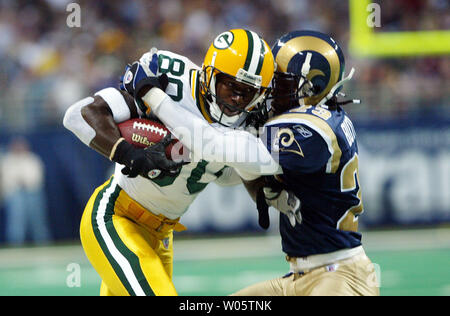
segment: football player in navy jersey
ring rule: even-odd
[[[358,225],[358,218],[364,212],[358,170],[358,150],[354,126],[342,107],[344,103],[359,102],[355,100],[339,102],[338,97],[343,95],[340,91],[344,82],[352,78],[354,69],[344,78],[344,56],[338,44],[328,35],[312,31],[295,31],[282,36],[275,44],[272,49],[277,65],[273,83],[271,110],[273,117],[266,122],[264,129],[267,147],[273,156],[277,155],[283,173],[272,177],[245,182],[247,187],[258,203],[258,207],[263,217],[271,198],[276,196],[281,189],[291,192],[301,201],[300,206],[291,214],[280,213],[280,230],[283,251],[290,266],[290,271],[286,276],[256,284],[239,291],[235,295],[379,295],[374,266],[363,250]],[[264,199],[257,198],[258,192],[265,192]]]

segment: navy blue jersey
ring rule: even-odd
[[[321,107],[303,106],[291,110],[270,120],[266,125],[265,134],[267,138],[267,146],[272,155],[279,160],[284,173],[278,177],[284,184],[286,189],[292,191],[302,201],[301,211],[302,221],[292,228],[287,215],[280,214],[280,229],[283,251],[290,256],[299,257],[331,252],[347,248],[351,248],[361,245],[361,234],[357,232],[358,222],[358,217],[363,211],[358,175],[358,151],[355,132],[353,125],[343,109],[339,107],[335,110],[328,110]]]

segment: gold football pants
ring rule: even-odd
[[[374,266],[368,257],[364,253],[351,258],[339,261],[333,264],[316,268],[304,273],[293,273],[283,277],[258,283],[250,286],[231,295],[236,296],[379,296],[379,289]]]
[[[170,220],[161,215],[156,216],[145,209],[133,200],[119,187],[113,177],[104,184],[96,189],[87,204],[81,220],[80,235],[83,248],[89,260],[102,279],[100,295],[160,295],[164,296],[177,295],[172,279],[173,263],[173,229],[182,230],[182,225],[176,220]]]

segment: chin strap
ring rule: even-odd
[[[337,105],[343,105],[351,103],[358,104],[362,103],[360,99],[350,99],[352,100],[347,100],[339,102],[334,103]],[[339,91],[338,96],[344,97],[346,96],[345,93],[341,92],[340,93]]]
[[[305,61],[303,62],[301,72],[301,78],[298,85],[298,90],[300,91],[303,86],[303,85],[307,79],[307,77],[306,77],[310,70],[310,64],[312,56],[312,54],[308,52],[306,55]]]
[[[304,93],[308,96],[310,96],[313,94],[312,89],[313,85],[312,84],[307,78],[307,76],[310,70],[310,64],[312,56],[312,54],[311,53],[307,53],[304,63],[302,65],[301,74],[301,78],[300,78],[297,91],[298,91],[298,95],[296,96],[301,100],[303,97],[299,94]],[[303,105],[305,104],[300,103]]]

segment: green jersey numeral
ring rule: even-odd
[[[170,73],[171,75],[179,77],[183,75],[185,70],[185,63],[181,60],[176,58],[172,58],[166,55],[160,54],[159,57],[159,69],[160,73]],[[168,95],[175,101],[181,101],[183,94],[183,82],[179,79],[172,77],[168,79],[169,83],[175,84],[177,87],[177,91],[176,95]]]

